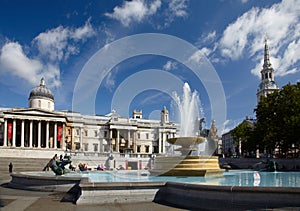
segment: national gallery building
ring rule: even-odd
[[[29,108],[0,108],[0,148],[1,154],[9,153],[10,150],[23,154],[37,152],[46,154],[61,153],[67,150],[75,153],[92,154],[100,156],[105,156],[109,153],[124,155],[135,157],[137,156],[148,157],[151,153],[163,154],[167,152],[168,148],[167,137],[175,137],[177,126],[173,123],[169,122],[169,116],[168,111],[165,107],[161,112],[161,120],[150,120],[142,118],[142,111],[138,111],[134,110],[131,118],[126,118],[119,116],[115,110],[105,116],[95,115],[84,115],[78,112],[59,110],[55,110],[54,97],[50,89],[48,89],[43,78],[42,78],[39,86],[35,86],[30,93],[28,101]]]

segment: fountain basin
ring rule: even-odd
[[[204,140],[205,142],[205,138],[200,136],[198,137],[181,137],[169,138],[168,137],[167,142],[174,145],[179,145],[183,147],[188,147],[192,145],[197,145],[203,142]]]
[[[12,179],[18,177],[19,183],[23,182],[22,187],[28,189],[28,183],[37,190],[39,186],[45,186],[45,184],[56,184],[57,180],[69,183],[71,177],[75,177],[72,184],[78,187],[78,198],[75,200],[77,205],[100,205],[108,203],[154,202],[180,208],[192,210],[224,210],[245,210],[273,208],[300,207],[300,203],[299,199],[300,195],[300,172],[280,172],[276,173],[272,172],[259,172],[261,177],[259,185],[254,177],[254,171],[232,171],[224,172],[223,176],[215,177],[156,177],[140,176],[146,171],[120,171],[116,172],[110,171],[104,172],[100,172],[72,173],[61,176],[56,176],[47,172],[29,172],[16,174],[12,174]],[[90,180],[90,174],[98,174],[100,180]],[[116,178],[109,180],[117,182],[107,182],[107,175]],[[27,180],[19,180],[21,177],[25,177]],[[43,188],[39,191],[50,191]],[[272,180],[272,184],[268,183]]]

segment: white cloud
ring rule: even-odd
[[[173,61],[170,60],[168,61],[167,62],[163,67],[163,69],[168,71],[172,70],[177,69],[177,63]]]
[[[188,0],[169,0],[168,3],[167,7],[164,11],[163,13],[165,17],[165,22],[164,20],[163,24],[157,26],[157,28],[165,28],[169,26],[176,18],[186,18],[188,15],[187,8],[188,10]]]
[[[86,21],[85,25],[84,25],[81,27],[73,29],[70,29],[70,34],[73,39],[78,41],[82,40],[84,41],[88,38],[93,36],[94,34],[95,36],[95,32],[90,22],[90,18],[88,21]]]
[[[117,20],[122,23],[123,26],[127,27],[131,24],[136,22],[140,23],[144,21],[147,21],[154,24],[156,28],[161,29],[167,27],[177,18],[184,18],[188,16],[188,11],[187,13],[188,5],[188,0],[171,0],[167,1],[157,0],[134,0],[130,1],[125,1],[122,6],[115,6],[112,13],[105,13],[106,16],[111,18]],[[163,7],[162,4],[166,4]],[[158,21],[153,21],[153,19],[156,20]]]
[[[111,18],[115,19],[119,21],[125,26],[129,26],[132,22],[137,21],[135,22],[140,22],[146,18],[148,16],[155,14],[158,9],[159,9],[161,5],[161,1],[160,0],[156,0],[153,2],[149,4],[142,0],[135,0],[131,1],[125,1],[123,5],[120,7],[116,6],[113,10],[113,13],[105,13],[105,15]]]
[[[223,134],[228,132],[233,129],[241,123],[244,119],[245,118],[239,118],[241,119],[231,120],[233,119],[226,120],[223,124],[223,130],[219,132],[221,133],[219,134]]]
[[[230,24],[224,31],[218,46],[223,56],[235,60],[245,56],[253,59],[258,64],[250,71],[255,75],[260,76],[262,56],[264,46],[263,41],[264,36],[268,34],[271,59],[271,62],[275,70],[275,74],[278,76],[282,76],[296,72],[295,65],[300,62],[300,58],[295,52],[299,51],[300,28],[299,24],[300,16],[300,4],[295,0],[284,0],[281,2],[273,5],[269,8],[253,8],[238,18],[235,22]]]
[[[67,28],[60,26],[58,27],[39,34],[33,41],[31,47],[29,46],[23,46],[16,42],[7,41],[1,48],[0,61],[0,72],[16,76],[20,79],[26,81],[29,85],[33,86],[37,85],[42,77],[45,77],[48,87],[58,87],[61,85],[60,76],[60,69],[59,67],[61,60],[66,60],[71,55],[78,54],[79,52],[78,42],[83,42],[84,41],[95,33],[88,19],[88,21],[82,27],[74,28]],[[25,53],[24,49],[25,47],[28,49]]]
[[[186,10],[187,10],[187,0],[171,0],[169,3],[169,8],[172,16],[175,17],[186,17],[188,14]]]
[[[191,61],[193,61],[199,63],[201,62],[201,60],[211,53],[211,50],[205,47],[195,52],[189,59]]]
[[[18,77],[26,80],[29,84],[33,85],[37,85],[41,77],[45,77],[49,81],[53,81],[50,83],[50,87],[56,86],[60,86],[59,75],[60,75],[59,70],[52,65],[44,65],[41,61],[27,57],[24,52],[22,47],[19,43],[13,42],[8,42],[2,47],[0,56],[1,70],[2,72],[9,73]]]
[[[76,43],[80,41],[84,41],[88,38],[94,35],[94,31],[88,19],[88,21],[82,27],[76,28],[71,28],[60,26],[58,27],[39,34],[34,40],[37,46],[39,51],[42,56],[46,56],[52,61],[57,61],[66,60],[71,55],[77,54],[79,51],[78,46],[77,48]]]
[[[104,86],[111,91],[114,89],[115,85],[116,81],[115,83],[117,72],[118,72],[118,68],[117,67],[115,71],[109,71],[108,75],[106,77],[105,81]]]

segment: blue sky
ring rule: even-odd
[[[288,83],[295,83],[299,81],[300,45],[300,4],[294,0],[279,1],[267,0],[263,1],[229,0],[200,1],[196,0],[148,0],[114,1],[99,0],[95,1],[32,1],[0,0],[0,107],[27,107],[29,94],[32,88],[39,84],[41,77],[45,77],[46,83],[55,95],[55,105],[57,110],[72,110],[73,93],[80,74],[97,53],[123,38],[146,33],[153,33],[173,36],[196,47],[201,55],[205,56],[216,72],[221,82],[225,96],[226,120],[222,124],[227,131],[248,116],[254,117],[253,110],[256,106],[256,93],[260,79],[260,73],[263,58],[264,38],[267,34],[270,51],[271,62],[275,71],[275,79],[280,87]],[[95,111],[89,112],[102,115],[110,113],[114,99],[117,107],[123,106],[122,101],[114,98],[130,93],[128,116],[135,109],[142,109],[144,118],[157,118],[160,110],[165,106],[172,111],[172,97],[158,88],[166,84],[174,86],[172,77],[180,81],[189,83],[191,89],[198,92],[203,112],[209,126],[213,118],[211,105],[219,102],[210,102],[211,97],[199,77],[182,63],[167,56],[144,54],[128,58],[115,64],[100,82],[97,78],[90,81],[91,87],[95,83],[100,83],[95,98]],[[99,74],[104,71],[100,63],[93,71]],[[153,89],[143,89],[143,85],[153,81]],[[164,76],[170,77],[170,80],[156,80]],[[105,61],[113,62],[113,58],[105,58]],[[159,48],[160,43],[154,43]],[[120,51],[127,51],[120,47]],[[155,70],[160,70],[157,75]]]

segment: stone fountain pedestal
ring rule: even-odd
[[[167,140],[171,144],[179,145],[182,147],[176,150],[181,151],[182,156],[157,156],[154,163],[154,167],[151,171],[151,175],[164,176],[213,176],[222,174],[225,171],[220,168],[218,158],[217,156],[194,156],[190,155],[195,149],[190,146],[199,144],[206,139],[202,137],[183,137],[179,138],[172,138]]]
[[[181,156],[159,157],[161,156],[156,157],[153,170],[151,170],[151,175],[168,176],[214,176],[222,174],[225,171],[221,169],[220,170],[218,158],[217,156],[193,156],[187,155],[189,156]]]

